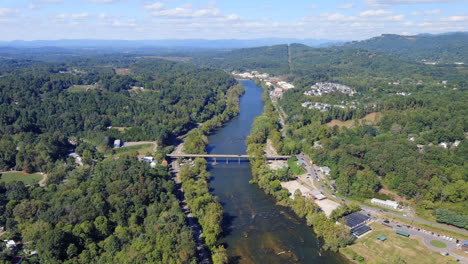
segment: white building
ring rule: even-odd
[[[397,209],[399,205],[398,202],[390,200],[386,200],[386,201],[374,198],[372,200],[371,198],[371,203],[374,204],[384,207],[395,209]]]
[[[324,167],[320,167],[320,171],[326,175],[330,175],[331,169],[329,167],[325,166]]]

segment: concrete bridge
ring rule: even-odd
[[[211,158],[215,160],[220,159],[226,160],[227,163],[229,159],[238,159],[239,163],[241,159],[248,159],[249,155],[242,154],[238,155],[226,154],[167,154],[168,159],[169,158],[176,158],[174,159],[181,158]],[[269,155],[265,156],[267,160],[285,160],[291,158],[291,156],[287,155],[274,155],[270,156]]]

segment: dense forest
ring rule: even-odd
[[[38,257],[27,258],[29,263],[150,263],[196,263],[195,245],[190,228],[185,224],[185,220],[173,193],[174,185],[165,166],[152,170],[148,164],[139,162],[132,155],[118,159],[98,163],[94,166],[73,169],[69,167],[62,168],[62,173],[66,174],[67,182],[58,184],[50,184],[46,187],[28,187],[18,181],[0,185],[1,191],[1,221],[8,232],[8,238],[23,241],[23,248],[38,252]],[[5,251],[0,254],[1,259],[8,259],[13,252]]]
[[[29,171],[48,171],[47,165],[63,156],[70,146],[66,139],[70,137],[87,138],[91,141],[102,140],[93,143],[109,146],[113,138],[119,138],[125,141],[154,140],[164,145],[169,143],[174,137],[186,132],[197,124],[223,112],[226,106],[225,95],[228,89],[235,84],[235,80],[223,72],[215,70],[161,60],[148,59],[129,63],[129,75],[117,75],[112,67],[89,64],[85,69],[65,64],[54,64],[34,63],[26,67],[29,71],[10,73],[18,62],[5,60],[5,64],[13,64],[0,79],[0,157],[0,169],[14,168]],[[125,133],[121,133],[111,127],[125,127]],[[72,64],[86,64],[83,62],[75,62]]]
[[[0,183],[0,226],[6,230],[1,239],[13,239],[19,243],[17,248],[26,252],[36,251],[37,255],[31,257],[26,253],[2,249],[0,260],[8,262],[18,254],[27,256],[26,263],[197,263],[197,254],[193,234],[185,219],[175,195],[175,187],[167,166],[152,166],[139,160],[137,151],[111,148],[115,138],[125,141],[155,141],[159,148],[155,156],[159,165],[169,151],[176,137],[203,123],[199,129],[205,133],[221,125],[238,113],[238,100],[243,90],[232,77],[222,71],[159,59],[130,57],[117,54],[88,57],[63,58],[62,62],[47,62],[19,59],[0,59],[0,166],[3,171],[13,169],[25,173],[44,172],[47,180],[41,185],[12,181]],[[221,230],[212,217],[222,218],[222,207],[213,199],[213,204],[205,199],[210,196],[206,181],[206,166],[202,163],[184,177],[190,208],[200,219],[208,246],[216,263],[223,263],[226,250],[217,243]],[[78,165],[66,155],[73,151],[82,157],[82,164]],[[189,178],[197,180],[191,190]]]
[[[432,62],[439,62],[448,63],[461,62],[468,63],[468,48],[466,44],[468,41],[468,33],[464,32],[436,35],[424,35],[406,36],[390,34],[386,34],[366,40],[350,42],[344,44],[340,47],[347,49],[361,49],[409,58],[420,61],[425,60]]]

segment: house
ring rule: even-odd
[[[117,148],[118,148],[122,146],[122,143],[120,139],[116,139],[115,141],[114,139],[114,147]]]
[[[154,158],[149,156],[145,156],[147,157],[143,157],[143,162],[148,163],[149,163],[153,162]]]
[[[441,142],[439,145],[439,146],[444,148],[448,148],[448,144],[445,142]]]
[[[414,142],[415,141],[415,137],[418,135],[412,134],[408,134],[408,139],[409,141],[413,141]]]
[[[331,169],[329,167],[323,166],[325,167],[320,167],[320,171],[326,175],[330,175]]]
[[[386,200],[386,201],[374,198],[372,198],[371,201],[372,204],[376,204],[376,205],[393,209],[398,209],[399,205],[398,202],[390,200]]]
[[[458,147],[461,142],[460,140],[456,140],[452,145],[454,147]]]
[[[4,230],[5,230],[3,226],[0,226],[0,232],[4,232]]]
[[[14,240],[10,240],[6,241],[6,248],[9,250],[13,250],[16,246],[16,244]]]
[[[167,160],[163,160],[161,163],[161,165],[165,166],[169,165],[168,164]]]

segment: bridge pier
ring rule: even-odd
[[[238,159],[238,164],[240,164],[240,156]]]
[[[226,164],[229,164],[229,159],[230,158],[226,157]]]

